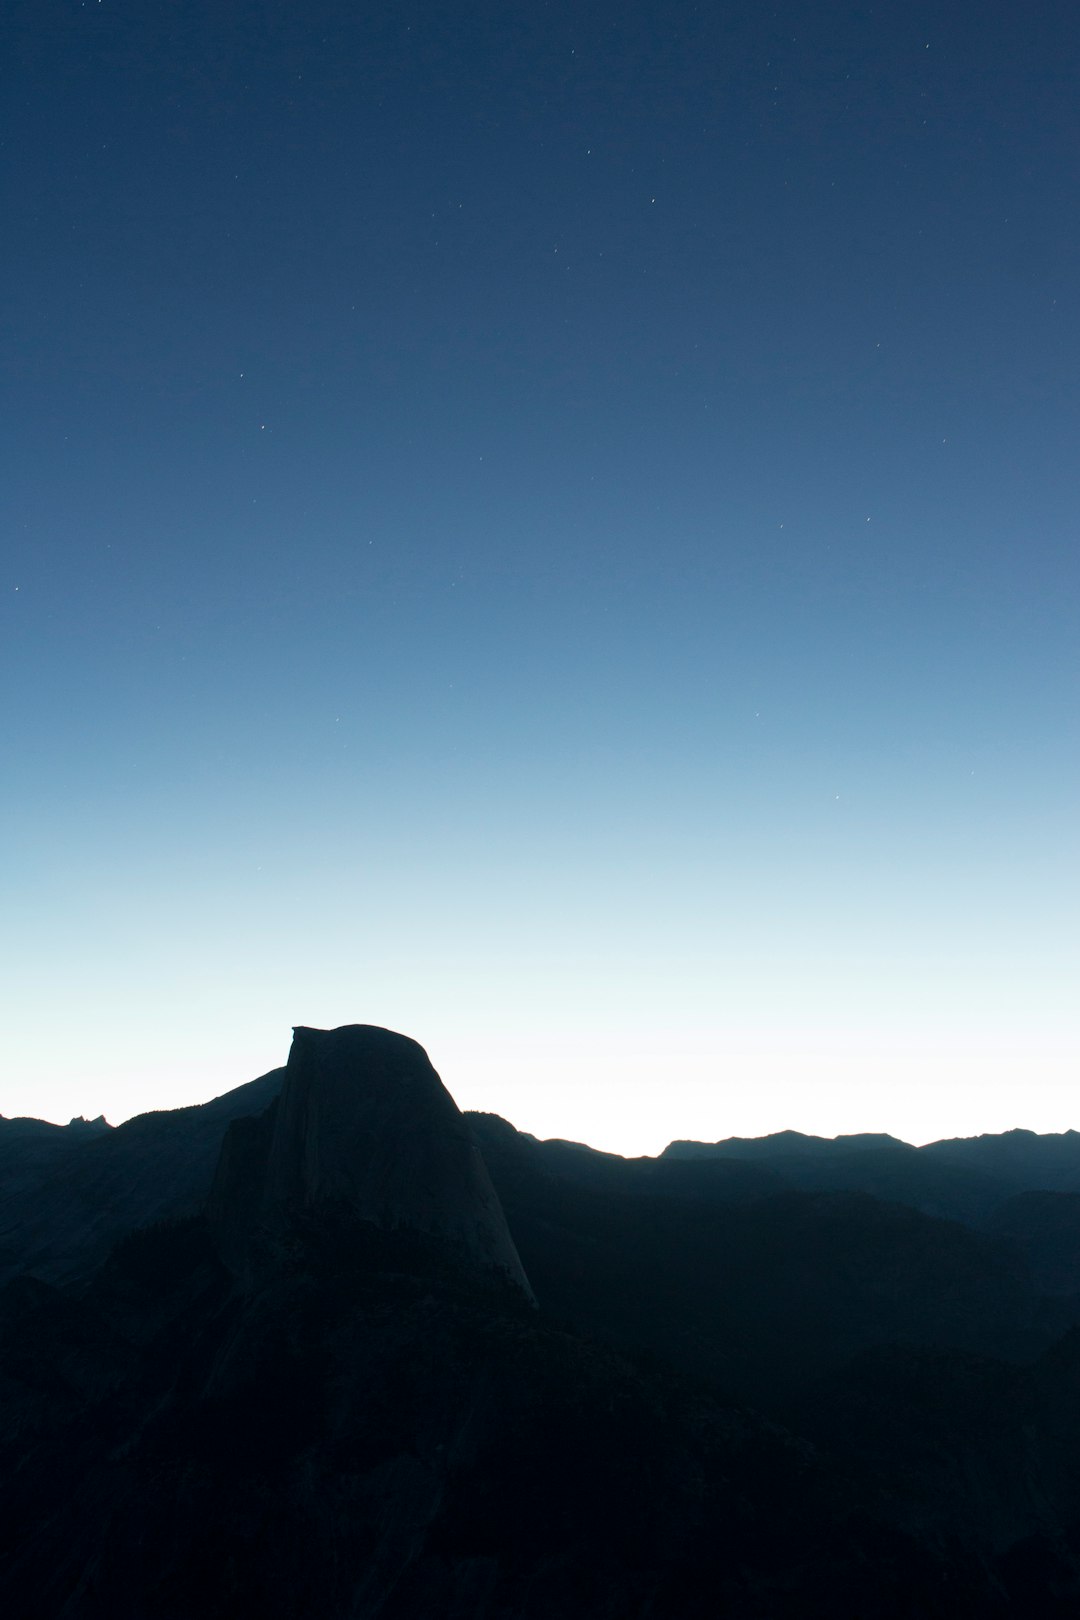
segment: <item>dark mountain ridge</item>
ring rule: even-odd
[[[817,1154],[835,1155],[844,1152],[896,1148],[913,1154],[917,1149],[886,1133],[856,1133],[827,1138],[786,1130],[758,1138],[733,1137],[712,1144],[686,1140],[673,1141],[663,1151],[662,1158],[687,1158],[709,1156],[724,1156],[734,1158],[771,1158]]]
[[[1014,1190],[1033,1190],[1080,1192],[1080,1133],[1074,1130],[1058,1133],[1039,1134],[1020,1128],[996,1135],[986,1134],[971,1138],[950,1139],[932,1143],[918,1150],[924,1156],[956,1165],[972,1165],[1012,1184]]]
[[[713,1143],[674,1140],[659,1156],[630,1159],[559,1139],[542,1142],[499,1122],[553,1171],[598,1186],[652,1187],[675,1195],[736,1200],[785,1189],[859,1192],[972,1224],[992,1224],[995,1210],[1020,1193],[1080,1193],[1080,1132],[1040,1135],[1024,1130],[937,1142],[916,1148],[884,1133],[859,1133],[826,1139],[788,1130],[759,1138],[731,1138]],[[28,1269],[49,1281],[79,1281],[101,1263],[115,1239],[134,1226],[197,1209],[207,1198],[225,1123],[260,1113],[280,1090],[287,1071],[282,1067],[200,1106],[141,1114],[114,1128],[103,1119],[73,1119],[67,1127],[27,1118],[0,1118],[0,1280]],[[465,1115],[483,1132],[495,1132],[497,1116]]]
[[[616,1177],[624,1167],[636,1166],[641,1174],[668,1175],[672,1187],[691,1164],[713,1163],[764,1170],[788,1184],[878,1192],[885,1178],[916,1208],[943,1200],[965,1213],[984,1212],[1019,1191],[1080,1192],[1080,1132],[1038,1134],[1018,1128],[1004,1133],[944,1140],[916,1147],[886,1133],[856,1133],[827,1138],[787,1130],[756,1138],[733,1137],[714,1142],[674,1140],[658,1156],[627,1159],[580,1144],[556,1139],[537,1144],[553,1164],[557,1157],[566,1168],[576,1162],[584,1179],[603,1174],[601,1163]],[[538,1140],[518,1131],[517,1136],[530,1142]],[[475,1116],[492,1121],[499,1116]]]
[[[460,1115],[417,1043],[366,1025],[328,1032],[297,1029],[288,1066],[202,1107],[82,1131],[0,1119],[0,1199],[9,1282],[0,1291],[0,1579],[10,1608],[28,1620],[318,1614],[390,1620],[548,1620],[548,1616],[760,1620],[1073,1615],[1080,1600],[1080,1313],[1074,1277],[1076,1198],[1037,1179],[1067,1174],[1072,1132],[1050,1149],[991,1137],[935,1154],[878,1136],[675,1145],[656,1159],[627,1160],[568,1142],[540,1142],[492,1115]]]
[[[0,1118],[0,1280],[26,1272],[50,1282],[81,1283],[102,1263],[117,1240],[135,1227],[199,1211],[206,1202],[226,1125],[232,1120],[261,1112],[280,1091],[285,1071],[276,1069],[205,1104],[136,1116],[118,1127],[83,1127],[81,1121],[33,1134],[34,1152],[28,1155],[20,1144],[27,1139],[26,1125],[42,1123]]]

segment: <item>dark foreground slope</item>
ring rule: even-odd
[[[77,1308],[39,1290],[7,1304],[5,1357],[19,1339],[34,1357],[15,1402],[9,1373],[3,1478],[4,1588],[14,1611],[25,1617],[265,1616],[525,1617],[669,1614],[760,1613],[747,1588],[765,1582],[774,1614],[834,1614],[838,1591],[867,1603],[874,1578],[855,1551],[867,1534],[804,1445],[542,1322],[517,1290],[465,1279],[431,1243],[313,1223],[291,1234],[292,1261],[246,1294],[222,1266],[205,1224],[193,1222],[128,1243]],[[909,1536],[890,1535],[910,1569],[911,1602],[937,1589],[941,1563]],[[949,1574],[979,1593],[980,1572],[950,1560]]]
[[[1017,1252],[998,1240],[855,1194],[787,1191],[753,1172],[652,1170],[521,1137],[501,1122],[464,1121],[415,1042],[367,1028],[298,1032],[280,1099],[248,1118],[234,1109],[204,1210],[128,1233],[84,1288],[58,1287],[25,1271],[0,1292],[0,1584],[8,1610],[30,1620],[317,1614],[331,1620],[594,1620],[671,1620],[1073,1616],[1080,1601],[1080,1336],[1048,1317]],[[773,1369],[756,1375],[767,1416],[723,1388],[749,1376],[753,1344]]]
[[[221,1266],[204,1223],[193,1222],[128,1243],[76,1309],[52,1295],[9,1302],[4,1328],[5,1360],[17,1341],[34,1357],[15,1402],[9,1369],[0,1506],[8,1612],[33,1617],[297,1616],[476,1617],[787,1617],[1060,1615],[1078,1591],[1068,1517],[1077,1500],[1070,1459],[1042,1449],[1062,1380],[1040,1369],[1004,1386],[1000,1367],[905,1370],[914,1391],[902,1417],[889,1402],[865,1402],[866,1372],[851,1402],[861,1421],[841,1453],[828,1412],[813,1444],[547,1323],[511,1289],[468,1284],[430,1245],[314,1228],[294,1234],[292,1266],[246,1295]],[[912,1433],[911,1411],[927,1414]]]

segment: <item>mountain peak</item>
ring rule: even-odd
[[[229,1248],[254,1225],[276,1229],[296,1218],[331,1211],[385,1230],[406,1229],[440,1240],[466,1264],[503,1274],[532,1296],[500,1204],[470,1128],[417,1041],[377,1026],[349,1025],[330,1030],[296,1026],[280,1098],[259,1120],[236,1122],[226,1136],[211,1206]]]

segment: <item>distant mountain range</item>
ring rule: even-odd
[[[0,1120],[0,1583],[10,1611],[29,1620],[302,1614],[394,1620],[774,1617],[1073,1616],[1080,1605],[1080,1135],[1015,1132],[913,1147],[883,1135],[674,1142],[659,1157],[629,1160],[564,1141],[540,1142],[492,1114],[461,1115],[415,1042],[365,1025],[296,1033],[288,1065],[207,1104],[126,1122]]]

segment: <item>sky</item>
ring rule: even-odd
[[[900,5],[605,0],[347,4],[342,0],[12,0],[2,98],[4,389],[0,517],[4,1051],[0,1113],[62,1120],[200,1102],[285,1061],[292,1024],[380,1023],[420,1039],[460,1105],[622,1153],[655,1153],[673,1138],[884,1129],[913,1142],[1013,1128],[1078,1128],[1078,394],[1080,367],[1080,13],[1064,0]]]

